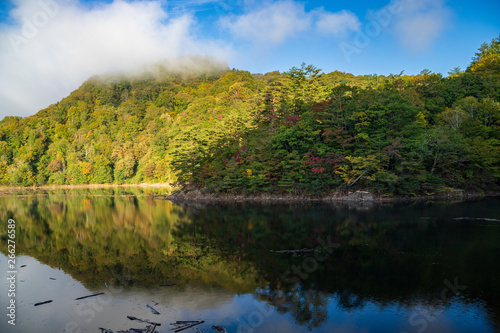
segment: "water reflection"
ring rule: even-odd
[[[98,291],[106,285],[124,289],[124,303],[130,295],[143,299],[161,289],[160,284],[177,284],[169,293],[169,304],[184,313],[209,310],[234,331],[255,328],[247,316],[255,312],[264,322],[255,331],[270,331],[279,324],[291,331],[311,330],[328,332],[334,327],[352,332],[361,328],[382,332],[401,331],[415,332],[425,327],[430,331],[495,331],[499,329],[500,294],[497,259],[500,253],[500,223],[496,221],[453,219],[459,217],[496,217],[500,216],[498,199],[459,203],[423,203],[378,205],[358,208],[345,205],[319,204],[266,205],[244,204],[179,205],[145,196],[46,195],[25,197],[0,197],[0,219],[14,218],[17,222],[17,253],[28,255],[47,265],[60,268],[88,290]],[[233,317],[222,316],[219,310],[228,306],[242,309],[233,312]],[[290,249],[317,249],[297,255],[275,252]],[[257,311],[254,303],[270,307],[270,312]],[[6,242],[2,238],[1,249],[5,254]],[[2,225],[0,234],[6,234],[6,226]],[[351,327],[353,317],[358,322]]]

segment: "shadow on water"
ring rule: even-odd
[[[49,266],[61,269],[90,290],[101,287],[104,283],[118,287],[149,290],[163,283],[177,284],[181,288],[195,287],[204,290],[217,288],[236,295],[251,295],[255,299],[268,305],[280,315],[288,316],[295,325],[309,329],[321,328],[332,322],[332,304],[343,314],[369,311],[373,306],[380,312],[396,311],[413,330],[424,325],[422,311],[411,317],[417,309],[430,309],[429,325],[441,314],[459,305],[465,309],[478,309],[486,319],[480,328],[485,332],[500,331],[500,295],[498,258],[500,254],[500,202],[498,198],[463,202],[399,203],[368,206],[317,203],[299,204],[191,204],[182,206],[149,197],[124,197],[48,195],[31,197],[0,197],[0,218],[4,221],[11,217],[17,221],[17,253],[28,255]],[[3,254],[7,247],[4,238],[0,243]],[[0,234],[7,234],[4,223],[0,229]],[[459,321],[450,314],[445,320]],[[366,327],[381,325],[374,321]]]

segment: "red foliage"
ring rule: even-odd
[[[62,165],[61,161],[57,158],[56,158],[48,165],[47,170],[51,172],[56,172],[62,169]]]
[[[326,171],[326,169],[322,167],[318,167],[320,168],[312,168],[312,172],[315,174],[320,174]]]
[[[312,107],[312,112],[325,112],[327,108],[331,103],[331,101],[323,101],[325,102],[321,102],[315,103]]]
[[[328,153],[326,157],[321,157],[313,155],[309,153],[305,155],[309,158],[309,161],[304,161],[304,164],[309,166],[314,174],[319,174],[323,173],[327,171],[327,167],[331,168],[333,173],[340,167],[340,163],[345,160],[344,156],[334,153]]]
[[[234,159],[237,165],[241,165],[243,162],[241,158],[242,157],[239,148],[238,150],[234,152],[232,156]]]
[[[290,126],[294,126],[295,125],[300,121],[301,117],[298,115],[287,115],[286,118],[286,125]]]

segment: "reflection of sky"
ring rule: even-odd
[[[309,332],[307,327],[297,325],[289,314],[280,314],[264,302],[258,301],[251,295],[235,295],[219,288],[200,288],[189,286],[160,287],[147,290],[142,289],[120,290],[108,289],[104,286],[97,290],[87,290],[83,285],[61,270],[49,267],[28,256],[18,256],[17,261],[18,272],[17,279],[17,323],[15,327],[8,325],[5,318],[0,321],[0,332],[61,332],[65,329],[69,332],[99,332],[99,327],[109,328],[114,331],[135,328],[144,328],[145,324],[127,320],[126,315],[162,323],[157,332],[168,332],[174,321],[205,320],[204,324],[197,327],[209,333],[213,324],[225,327],[228,332]],[[370,332],[444,332],[492,332],[485,319],[484,309],[479,305],[462,304],[458,298],[441,313],[435,313],[426,321],[424,314],[427,308],[422,302],[410,308],[402,308],[396,305],[383,306],[370,302],[361,308],[347,312],[340,307],[336,297],[330,297],[326,323],[318,328],[313,328],[312,332]],[[7,295],[8,283],[4,278],[1,291],[2,308],[8,303]],[[99,292],[108,292],[104,295],[76,302],[75,298]],[[0,270],[7,272],[7,258],[0,253]],[[162,314],[155,316],[145,305],[151,305]],[[35,307],[35,303],[51,299],[52,303]],[[414,315],[413,321],[409,320]]]

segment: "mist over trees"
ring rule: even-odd
[[[7,117],[0,121],[0,184],[14,186],[81,184],[177,183],[192,188],[200,188],[215,192],[279,192],[313,194],[345,188],[365,188],[383,194],[433,193],[449,187],[483,191],[500,189],[500,37],[482,45],[465,71],[455,68],[447,77],[424,69],[419,75],[359,76],[337,71],[327,74],[312,65],[297,66],[284,73],[251,74],[245,71],[235,70],[207,58],[167,65],[155,64],[140,73],[98,76],[89,79],[67,97],[30,117]]]

